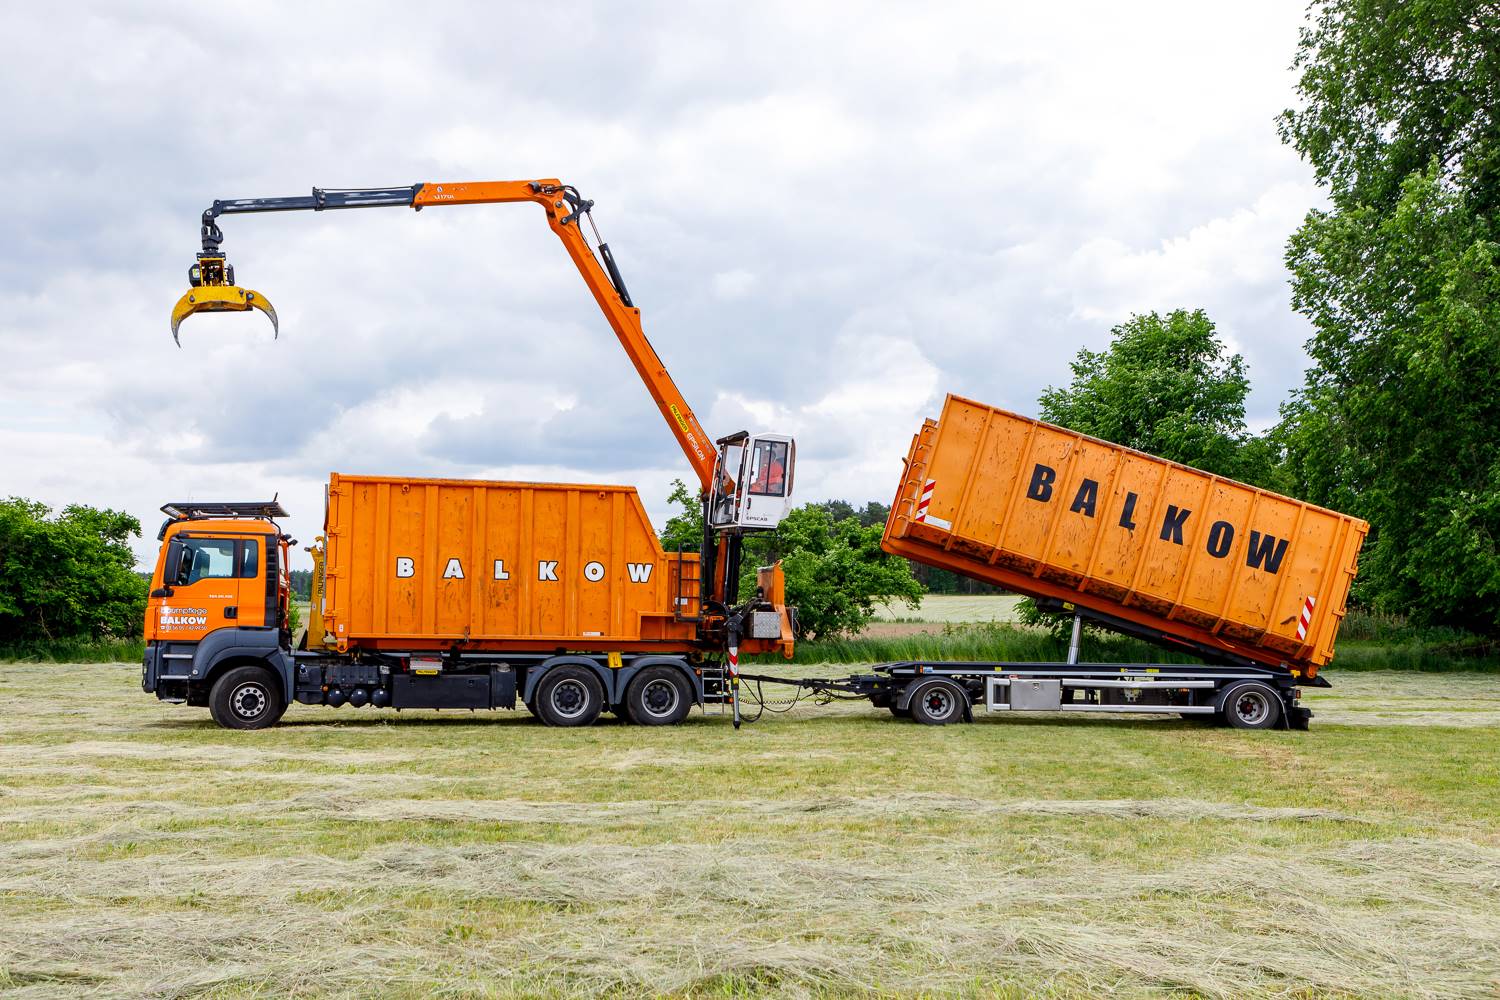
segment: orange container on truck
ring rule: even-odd
[[[694,650],[699,609],[699,552],[664,553],[633,487],[419,479],[334,474],[329,481],[326,538],[314,561],[323,567],[322,601],[312,629],[319,642],[344,651],[460,645],[467,651],[523,651],[557,647],[593,651]],[[745,651],[765,651],[765,640],[751,640]]]

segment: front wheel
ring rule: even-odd
[[[209,699],[210,714],[214,721],[223,728],[238,730],[260,730],[274,725],[284,714],[286,706],[281,697],[280,686],[269,670],[262,667],[248,665],[230,669],[218,678],[213,685]]]

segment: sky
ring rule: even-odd
[[[163,502],[281,498],[304,545],[320,530],[327,473],[633,484],[660,525],[672,479],[693,477],[671,434],[539,210],[522,205],[237,216],[221,220],[238,283],[264,293],[280,312],[281,338],[259,314],[194,316],[174,346],[168,321],[198,247],[198,216],[214,199],[307,194],[312,189],[557,176],[596,201],[595,220],[616,254],[651,341],[711,436],[747,429],[797,436],[797,499],[890,500],[911,437],[949,391],[1033,415],[1040,392],[1069,380],[1069,361],[1135,312],[1202,307],[1250,367],[1250,426],[1264,429],[1304,370],[1308,324],[1290,308],[1284,241],[1322,196],[1309,167],[1277,139],[1275,117],[1294,100],[1291,69],[1304,3],[966,4],[394,4],[242,4],[113,2],[11,6],[0,18],[0,176],[7,194],[0,254],[0,494],[129,510],[144,523],[137,558],[153,564]]]

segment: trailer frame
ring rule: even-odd
[[[873,665],[872,672],[840,678],[791,678],[745,673],[742,681],[794,685],[816,694],[849,699],[868,699],[874,706],[888,708],[895,716],[936,725],[973,720],[974,708],[981,707],[988,713],[1034,712],[1175,715],[1224,723],[1237,728],[1307,729],[1312,712],[1300,704],[1301,687],[1289,671],[1217,665],[908,660]],[[1239,691],[1245,707],[1228,703]],[[932,706],[921,700],[928,692],[937,695]],[[954,701],[951,705],[942,704],[942,691]]]

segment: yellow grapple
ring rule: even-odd
[[[199,262],[190,269],[190,280],[193,287],[178,300],[171,313],[171,327],[174,340],[180,347],[179,326],[188,316],[206,312],[243,312],[255,309],[263,312],[272,322],[274,335],[279,337],[279,324],[276,310],[261,293],[233,285],[233,268],[226,264],[222,255],[199,254]]]

